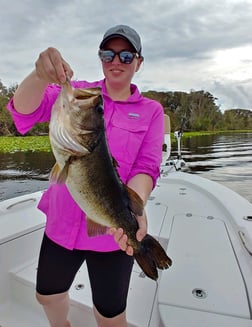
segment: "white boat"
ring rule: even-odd
[[[161,271],[157,282],[147,278],[135,263],[132,275],[128,300],[127,316],[130,327],[226,327],[252,327],[252,203],[224,186],[193,174],[181,171],[184,161],[180,158],[166,161],[169,154],[164,157],[161,177],[147,204],[147,210],[149,225],[149,233],[158,238],[173,261],[172,267],[165,271]],[[35,281],[38,253],[45,225],[45,217],[36,207],[43,192],[38,192],[0,202],[0,327],[49,327],[41,306],[35,301]],[[71,306],[69,318],[73,327],[96,327],[92,311],[91,292],[85,263],[78,272],[70,290]],[[177,134],[178,141],[182,135]],[[165,142],[169,142],[168,134]]]

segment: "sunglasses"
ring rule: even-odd
[[[131,64],[133,60],[135,57],[138,58],[140,57],[138,53],[133,53],[129,51],[123,50],[119,52],[116,52],[112,50],[99,50],[98,54],[102,62],[109,63],[113,61],[116,55],[118,55],[121,63],[126,64]]]

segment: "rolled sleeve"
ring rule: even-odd
[[[17,111],[14,106],[13,97],[7,105],[7,109],[11,112],[13,120],[18,131],[22,134],[26,133],[37,123],[49,122],[51,114],[51,109],[60,91],[60,87],[56,85],[50,85],[45,89],[45,94],[43,100],[40,105],[33,113],[29,114],[23,114]]]

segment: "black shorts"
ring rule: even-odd
[[[53,242],[45,234],[41,246],[38,266],[36,290],[39,294],[48,295],[57,294],[68,291],[73,281],[75,276],[83,262],[86,260],[92,292],[92,298],[95,306],[99,313],[105,317],[112,318],[123,312],[126,308],[127,296],[129,287],[130,277],[134,260],[133,257],[129,256],[123,251],[120,250],[111,252],[98,252],[82,250],[69,250]]]

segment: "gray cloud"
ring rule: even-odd
[[[234,81],[229,81],[224,84],[224,83],[217,81],[214,82],[212,88],[210,85],[210,87],[212,91],[216,96],[219,100],[220,108],[224,104],[230,108],[245,109],[251,109],[252,107],[252,97],[251,93],[252,79],[245,81],[243,81],[238,84]]]
[[[149,26],[146,34],[150,36],[145,47],[149,52],[153,52],[153,46],[161,44],[161,47],[155,47],[155,56],[162,56],[164,55],[175,58],[179,57],[192,58],[201,58],[208,57],[214,50],[236,47],[248,44],[251,44],[251,37],[249,32],[252,27],[251,13],[252,11],[252,2],[240,2],[239,6],[236,4],[232,5],[232,1],[225,2],[203,1],[183,1],[176,4],[170,12],[165,11]]]
[[[0,65],[0,78],[4,84],[9,85],[16,82],[20,82],[33,68],[39,53],[49,46],[57,47],[61,51],[64,58],[72,65],[76,77],[91,80],[101,78],[102,74],[97,56],[97,49],[101,38],[106,29],[115,24],[129,24],[139,32],[142,38],[144,55],[146,60],[144,66],[134,79],[141,89],[174,90],[206,89],[218,97],[222,108],[235,107],[251,108],[251,92],[252,82],[247,77],[243,79],[228,79],[221,66],[215,67],[216,53],[219,51],[235,49],[251,45],[251,39],[252,21],[251,17],[252,7],[252,0],[228,0],[224,1],[196,0],[184,0],[177,2],[169,0],[141,0],[140,2],[111,0],[74,0],[70,1],[66,0],[22,0],[24,1],[13,0],[12,3],[5,2],[1,5],[0,20],[3,27],[0,31],[1,52]],[[239,58],[239,67],[243,70],[252,69],[252,63],[249,57]],[[239,68],[234,67],[234,71]]]

